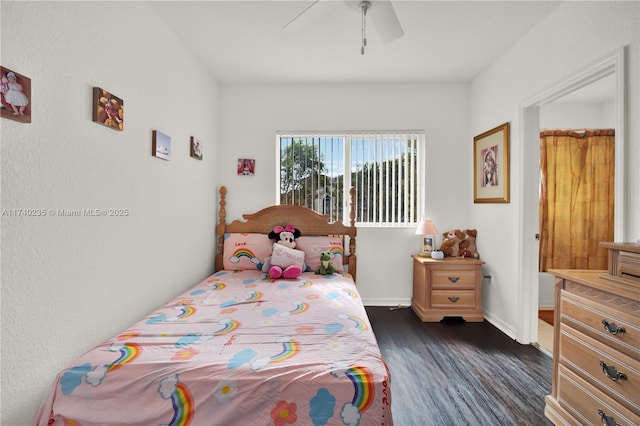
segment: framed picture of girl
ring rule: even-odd
[[[474,137],[474,203],[509,203],[510,188],[509,153],[509,137],[510,127],[508,122]]]
[[[255,172],[255,159],[238,159],[237,171],[237,175],[242,176],[254,176]]]
[[[197,138],[193,136],[191,136],[190,141],[190,156],[198,160],[202,160],[202,145],[201,141]]]
[[[4,67],[0,67],[0,116],[24,123],[31,123],[31,80],[23,75],[14,71]]]
[[[92,115],[93,121],[97,123],[118,131],[124,131],[124,103],[123,99],[114,95],[108,91],[99,87],[93,87],[93,98]]]

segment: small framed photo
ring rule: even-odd
[[[108,91],[98,87],[93,87],[93,103],[92,107],[93,121],[97,123],[118,131],[124,130],[124,101],[120,98],[112,94]]]
[[[508,122],[474,137],[474,203],[509,203],[510,190],[509,143],[510,126]]]
[[[254,176],[255,172],[255,159],[238,159],[237,172],[238,176]]]
[[[434,250],[435,250],[434,244],[434,240],[433,236],[423,236],[422,239],[422,246],[420,252],[423,253],[430,253]]]
[[[153,129],[152,136],[152,156],[169,161],[171,158],[171,140],[170,136],[166,135],[159,131]]]
[[[191,136],[190,141],[190,156],[198,160],[202,160],[202,145],[201,141],[197,138],[193,136]]]
[[[23,75],[10,69],[4,67],[0,67],[0,116],[6,118],[24,123],[31,123],[31,80]]]

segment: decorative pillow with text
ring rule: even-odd
[[[269,239],[267,234],[247,233],[227,233],[224,235],[223,256],[223,266],[225,270],[240,270],[261,269],[265,259],[272,254],[273,240]]]
[[[305,268],[305,252],[301,250],[293,249],[277,243],[273,243],[273,250],[271,258],[271,265],[279,266],[284,269],[286,267],[294,265],[299,266],[303,272]]]
[[[344,250],[342,241],[339,236],[302,236],[296,239],[296,248],[305,252],[305,261],[308,266],[308,271],[314,271],[320,267],[320,254],[325,251],[330,253],[331,257],[331,263],[334,267],[336,271],[343,271],[343,264]]]

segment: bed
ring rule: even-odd
[[[34,420],[33,425],[289,425],[392,425],[390,377],[355,284],[356,268],[356,229],[354,225],[354,190],[351,191],[350,225],[334,222],[306,208],[286,205],[271,206],[226,224],[226,188],[221,186],[217,229],[216,272],[117,335],[96,346],[60,372]],[[270,279],[262,270],[266,234],[276,225],[294,224],[303,234],[297,240],[310,266],[296,279]],[[328,275],[315,274],[312,264],[322,250],[332,253],[331,261],[338,271]]]

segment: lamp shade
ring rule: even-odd
[[[418,235],[435,235],[439,234],[437,229],[431,220],[423,220],[418,223],[418,225],[415,234]]]

